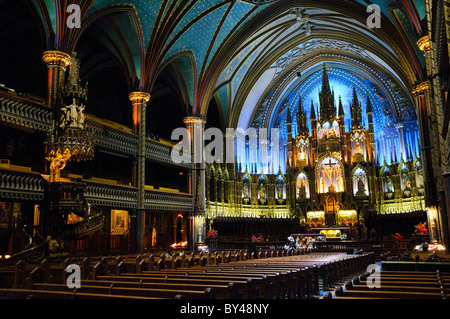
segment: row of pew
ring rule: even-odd
[[[45,260],[38,264],[28,264],[19,262],[8,269],[0,268],[0,298],[19,299],[33,298],[38,299],[110,299],[114,298],[127,299],[312,299],[321,297],[321,292],[328,289],[340,280],[365,272],[368,265],[375,261],[372,253],[349,254],[345,253],[288,253],[284,251],[271,251],[256,255],[249,254],[245,251],[220,251],[205,253],[182,253],[169,256],[163,254],[76,258],[68,258],[61,262]],[[80,280],[75,287],[71,283],[72,273],[67,271],[69,266],[77,264],[80,271]]]
[[[384,270],[378,271],[374,270],[345,281],[344,284],[336,285],[334,289],[325,293],[323,299],[383,299],[387,300],[394,299],[447,299],[447,295],[450,288],[450,273],[438,270],[434,271],[405,271],[401,270],[389,271]]]

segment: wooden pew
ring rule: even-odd
[[[144,297],[128,295],[115,295],[107,294],[89,293],[85,293],[76,291],[51,291],[47,290],[25,289],[16,289],[0,288],[0,298],[5,299],[162,299],[164,298]],[[181,298],[181,296],[177,296],[177,298]]]
[[[310,277],[306,280],[300,276],[307,273],[302,273],[297,260],[290,260],[291,264],[283,262],[275,265],[268,265],[267,261],[265,267],[261,262],[254,263],[253,267],[261,267],[256,269],[251,267],[251,263],[257,260],[251,260],[241,264],[234,262],[227,264],[227,268],[223,265],[215,269],[212,266],[200,268],[204,270],[197,270],[191,269],[188,274],[192,279],[194,274],[204,276],[222,276],[230,274],[236,277],[262,276],[272,275],[271,281],[274,288],[274,294],[276,298],[291,298],[295,296],[310,297],[318,293],[318,287],[317,268],[315,264],[312,268],[316,274],[310,273]],[[182,269],[174,270],[164,270],[164,275],[169,274],[178,276],[186,276],[186,272]],[[356,268],[351,266],[341,267],[345,270],[337,275],[345,273],[345,271],[352,271]],[[303,286],[294,282],[303,282],[308,284]],[[353,262],[349,259],[355,259],[349,257],[348,263]],[[302,269],[306,272],[307,266]],[[262,289],[268,290],[267,286]],[[150,274],[157,275],[158,272]],[[311,260],[307,265],[311,265]],[[236,275],[237,271],[241,273]],[[275,268],[269,269],[270,266]],[[344,262],[342,260],[338,262]],[[300,265],[305,266],[305,264]]]
[[[184,280],[174,281],[169,282],[153,280],[142,279],[138,281],[98,280],[85,280],[81,282],[81,286],[85,285],[92,286],[109,286],[114,285],[114,287],[141,288],[154,289],[178,289],[183,290],[200,289],[204,290],[208,288],[211,288],[215,290],[216,299],[242,299],[243,293],[239,291],[238,287],[239,285],[235,283],[217,283],[212,282],[204,283],[196,281],[192,282],[188,282]]]
[[[143,288],[116,286],[112,283],[110,286],[88,285],[81,285],[81,287],[76,290],[78,292],[96,294],[122,295],[131,296],[174,299],[178,295],[180,295],[187,299],[216,299],[215,290],[211,288],[201,289],[196,290],[194,289],[185,290],[174,288],[170,289],[152,288]],[[57,284],[35,283],[32,289],[68,292],[73,290],[62,284]]]
[[[259,286],[254,279],[250,278],[237,280],[237,279],[230,280],[229,278],[212,278],[214,277],[206,278],[179,277],[159,276],[154,277],[146,276],[139,276],[135,275],[129,276],[122,275],[120,276],[100,276],[94,281],[103,282],[124,282],[138,284],[144,284],[148,283],[157,284],[162,284],[166,283],[170,284],[193,285],[200,285],[203,287],[213,287],[216,285],[227,285],[233,284],[232,289],[236,289],[238,296],[244,299],[259,299],[260,297]]]
[[[211,273],[205,274],[174,273],[162,273],[154,272],[156,273],[128,274],[123,274],[124,277],[135,277],[139,279],[162,278],[166,280],[175,278],[178,279],[187,279],[200,280],[205,279],[214,280],[220,280],[224,282],[232,283],[237,282],[247,281],[248,287],[246,288],[250,289],[249,295],[257,299],[261,298],[263,296],[271,299],[273,294],[273,290],[271,283],[265,275],[255,276],[235,276],[232,274],[224,274],[220,275]],[[96,278],[104,280],[108,277],[100,276]]]
[[[437,272],[423,272],[405,271],[401,272],[393,271],[382,271],[377,274],[379,282],[379,287],[369,288],[368,283],[370,279],[367,277],[372,274],[365,274],[359,277],[356,277],[351,281],[346,282],[344,287],[335,287],[336,299],[358,299],[362,298],[403,299],[446,299],[447,295],[446,291],[450,285],[450,275]],[[325,297],[330,298],[330,294]]]
[[[107,280],[114,286],[116,281],[125,282],[130,287],[120,285],[116,288],[136,288],[136,285],[146,283],[146,290],[159,289],[170,291],[174,284],[178,284],[183,290],[190,291],[194,290],[211,288],[219,298],[247,299],[260,298],[275,299],[296,298],[313,298],[319,294],[321,281],[333,281],[366,267],[370,259],[366,256],[346,256],[346,254],[327,253],[323,254],[288,254],[283,251],[266,252],[253,256],[244,251],[222,251],[205,254],[192,252],[173,255],[170,259],[163,253],[121,256],[107,256],[67,258],[63,262],[51,263],[47,262],[34,268],[28,264],[25,275],[21,276],[16,288],[29,288],[38,283],[55,285],[54,287],[65,286],[67,274],[66,268],[69,264],[76,263],[81,267],[83,280],[97,281],[97,284],[86,285],[108,287]],[[24,265],[19,264],[15,269],[23,273]],[[100,290],[96,288],[89,288],[96,292]]]

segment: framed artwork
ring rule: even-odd
[[[128,211],[124,210],[111,210],[111,235],[122,235],[129,231],[129,215]]]

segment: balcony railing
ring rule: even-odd
[[[44,179],[38,173],[30,172],[11,171],[6,168],[0,168],[0,199],[14,200],[41,201],[44,197]]]
[[[137,188],[123,185],[110,185],[88,182],[85,194],[86,199],[93,205],[99,207],[121,208],[126,209],[133,209],[137,208]],[[193,210],[193,196],[189,194],[172,192],[167,192],[160,190],[145,190],[145,209],[152,210],[189,212]]]
[[[71,225],[67,225],[65,234],[68,238],[75,239],[81,239],[93,233],[102,228],[104,221],[104,214],[99,210],[91,206],[91,210],[93,213],[93,215],[77,223]]]
[[[12,94],[0,91],[0,120],[12,124],[39,131],[49,132],[53,124],[53,113],[51,109],[41,103]],[[138,136],[132,133],[130,129],[122,125],[105,120],[99,119],[86,113],[86,130],[92,134],[94,140],[94,144],[108,150],[130,155],[137,156]],[[150,139],[146,139],[146,158],[152,161],[173,166],[187,168],[191,168],[191,164],[182,163],[178,164],[173,162],[171,157],[172,145],[170,142],[158,141]]]
[[[0,167],[0,199],[5,200],[24,200],[36,202],[41,202],[44,198],[46,180],[39,174],[34,172],[15,171]],[[137,188],[129,186],[104,184],[98,182],[86,181],[82,182],[86,184],[84,190],[84,197],[92,206],[112,208],[133,209],[137,208]],[[145,209],[152,210],[189,212],[193,210],[193,196],[185,193],[172,192],[163,190],[151,190],[147,189],[145,193]],[[54,191],[56,198],[52,198],[52,202],[59,202],[62,197],[66,202],[72,193],[68,191]],[[65,184],[72,190],[70,187],[73,183],[66,183],[62,182],[57,184],[64,188]],[[74,203],[69,203],[68,208],[69,210],[74,207]],[[80,202],[78,198],[76,203]]]

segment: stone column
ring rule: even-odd
[[[433,158],[433,168],[437,178],[436,177],[437,190],[443,190],[443,181],[440,177],[441,172],[447,172],[447,161],[445,151],[445,140],[442,135],[443,129],[443,123],[445,115],[444,104],[441,92],[441,79],[436,66],[434,48],[434,44],[427,35],[421,38],[417,43],[421,51],[423,51],[425,56],[428,81],[428,115],[430,118],[430,140],[432,148]],[[427,4],[427,11],[431,9],[428,8],[429,4]]]
[[[66,53],[59,51],[45,51],[42,56],[43,61],[47,64],[48,74],[47,82],[48,80],[47,93],[47,105],[52,108],[56,108],[58,105],[61,89],[64,84],[65,73],[66,69],[70,64],[71,56]]]
[[[423,166],[424,174],[425,198],[426,206],[436,205],[437,201],[437,197],[436,184],[434,180],[434,173],[433,158],[431,150],[431,147],[428,118],[428,99],[429,83],[426,81],[415,87],[412,92],[415,97],[416,107],[418,118],[419,131],[421,143],[421,158]]]
[[[62,98],[61,94],[65,79],[65,73],[66,69],[70,64],[71,56],[65,53],[58,51],[45,51],[42,56],[43,61],[46,63],[48,71],[47,86],[47,104],[53,111],[53,119],[55,127],[57,127],[60,114],[60,109],[62,102]],[[50,182],[60,182],[60,171],[65,168],[66,163],[70,158],[72,154],[68,151],[59,150],[54,154],[45,158],[50,162],[49,168],[50,172]],[[57,139],[57,136],[53,137]]]
[[[192,192],[194,200],[194,209],[190,216],[191,238],[192,249],[196,249],[197,245],[204,245],[206,234],[206,226],[205,215],[206,202],[205,197],[206,193],[205,184],[206,186],[205,168],[205,164],[203,156],[204,144],[204,129],[205,119],[200,117],[192,116],[184,118],[184,122],[188,130],[189,139],[189,143],[191,151],[192,171]]]
[[[136,241],[135,252],[144,252],[145,218],[145,158],[146,128],[146,104],[150,99],[150,94],[143,92],[133,92],[129,94],[129,98],[133,106],[134,122],[134,133],[138,135],[137,165],[137,175],[135,188],[137,186],[137,211],[135,224],[136,235],[135,239]]]

